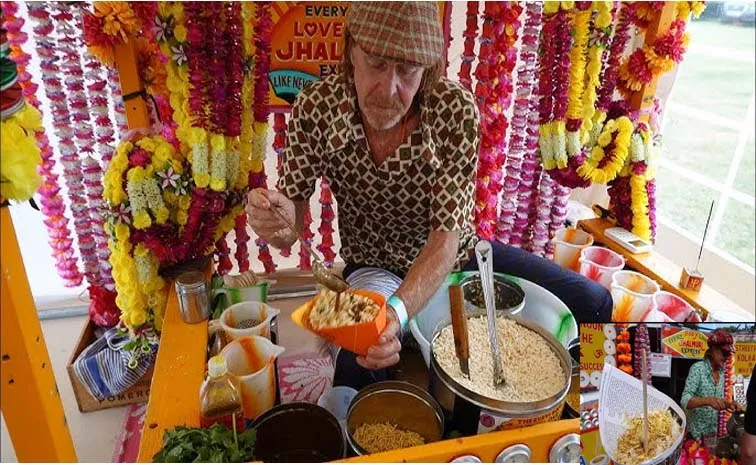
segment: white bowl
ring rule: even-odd
[[[517,283],[525,293],[525,306],[517,317],[537,324],[552,334],[566,347],[572,341],[578,337],[578,328],[574,318],[566,305],[549,291],[527,280],[505,274],[495,273],[496,275],[505,277]],[[449,318],[449,297],[448,288],[450,284],[458,282],[467,277],[477,275],[477,271],[452,273],[421,312],[409,322],[410,329],[421,350],[426,365],[430,366],[430,340],[438,323]],[[466,309],[476,309],[472,305],[466,302]]]

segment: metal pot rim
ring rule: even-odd
[[[349,426],[349,420],[356,406],[360,401],[375,395],[387,392],[399,392],[419,399],[428,404],[436,417],[441,431],[442,439],[445,429],[445,422],[442,408],[431,394],[409,382],[389,380],[374,383],[362,389],[358,393],[352,400],[346,414],[346,434],[347,442],[358,455],[362,456],[370,454],[353,439]]]
[[[518,314],[525,308],[525,293],[521,286],[514,281],[500,274],[498,275],[494,272],[494,286],[498,283],[502,283],[511,289],[515,291],[519,298],[520,302],[516,306],[502,309],[495,309],[498,311],[505,312],[509,315],[513,316]],[[465,285],[469,284],[476,281],[481,281],[479,273],[467,277],[463,279],[458,284],[464,289]]]
[[[457,382],[441,367],[436,358],[433,348],[436,340],[439,336],[442,329],[451,324],[450,318],[441,321],[437,326],[430,344],[430,352],[431,368],[439,377],[445,386],[458,396],[482,409],[491,410],[507,414],[537,416],[548,412],[561,403],[565,402],[571,383],[571,358],[560,342],[551,334],[537,324],[518,318],[512,318],[505,314],[503,316],[535,332],[545,339],[560,361],[566,380],[565,385],[555,394],[542,400],[526,402],[515,402],[492,399],[472,391]],[[468,312],[468,318],[487,315],[484,311]],[[497,311],[498,316],[505,312]]]

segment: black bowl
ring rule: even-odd
[[[327,410],[317,405],[301,402],[279,405],[267,411],[253,422],[252,427],[256,429],[255,459],[265,462],[291,462],[296,463],[319,462],[328,462],[344,458],[346,447],[344,436],[338,420]]]

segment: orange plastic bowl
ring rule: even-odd
[[[334,344],[358,355],[366,356],[369,348],[377,344],[380,336],[386,325],[386,298],[377,292],[359,289],[345,291],[349,293],[368,297],[380,306],[377,316],[373,321],[352,325],[334,328],[321,329],[317,330],[311,327],[309,320],[309,314],[315,303],[317,296],[294,311],[291,317],[295,324],[316,334]]]

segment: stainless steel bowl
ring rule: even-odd
[[[494,275],[494,283],[495,309],[511,316],[516,315],[522,311],[525,306],[525,292],[518,284],[502,276]],[[461,281],[460,286],[462,287],[465,301],[480,309],[485,310],[485,302],[483,296],[480,275],[473,275]]]
[[[458,383],[440,367],[432,348],[442,329],[451,324],[449,318],[441,322],[434,332],[431,348],[430,392],[442,407],[447,417],[447,422],[462,434],[477,434],[477,427],[481,411],[488,411],[503,417],[521,420],[525,423],[537,423],[560,418],[571,383],[572,362],[568,352],[554,336],[539,326],[531,322],[513,318],[519,324],[535,332],[545,339],[558,358],[565,375],[565,385],[555,394],[542,400],[530,402],[512,402],[489,398],[477,393]],[[468,314],[468,318],[484,316],[486,312],[476,311]]]
[[[354,452],[359,455],[365,455],[369,454],[354,440],[353,434],[360,426],[366,423],[390,423],[402,429],[415,432],[421,435],[427,443],[440,441],[444,434],[444,417],[442,409],[431,395],[424,390],[410,383],[398,381],[386,381],[373,384],[361,390],[352,401],[347,413],[347,441]]]

